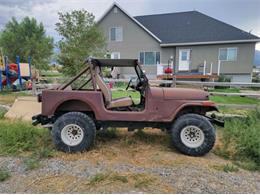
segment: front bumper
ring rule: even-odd
[[[206,116],[210,122],[221,127],[224,127],[225,123],[223,120],[216,119],[214,116],[215,115],[212,116],[208,117],[210,116]]]

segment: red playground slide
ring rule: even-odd
[[[10,84],[12,84],[16,81],[18,77],[17,78],[18,72],[18,68],[17,64],[11,63],[13,64],[9,64],[8,69],[8,73],[7,73],[8,75],[8,79],[9,77]],[[2,86],[6,86],[7,84],[7,79],[5,78],[2,82]],[[5,72],[4,73],[5,75]]]

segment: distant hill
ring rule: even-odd
[[[259,68],[260,68],[260,50],[255,50],[255,52],[254,65]]]

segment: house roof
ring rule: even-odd
[[[204,44],[222,43],[239,42],[255,42],[260,41],[259,37],[256,36],[223,22],[208,16],[197,11],[191,11],[185,12],[154,15],[139,16],[133,17],[157,37],[161,40],[161,46],[179,45]]]
[[[118,8],[125,14],[134,22],[143,29],[155,39],[159,42],[161,43],[161,40],[151,32],[149,31],[151,30],[149,30],[133,17],[126,11],[115,2],[104,12],[104,14],[98,19],[97,23],[100,23],[113,8],[116,7]]]
[[[116,3],[114,2],[105,12],[96,23],[100,23],[113,8],[116,7],[118,8],[140,27],[156,40],[159,42],[162,47],[172,46],[191,45],[218,44],[232,43],[255,42],[260,42],[260,38],[254,35],[237,28],[233,26],[208,16],[204,14],[197,11],[190,11],[186,12],[172,13],[152,15],[148,15],[132,17],[131,15]]]

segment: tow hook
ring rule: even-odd
[[[32,117],[32,125],[35,126],[39,124],[40,122],[40,114],[38,115],[36,115]]]
[[[48,124],[50,121],[51,120],[47,117],[40,114],[33,116],[32,119],[32,125],[35,126],[39,124],[44,125]]]
[[[209,120],[210,122],[221,127],[224,127],[225,126],[225,122],[222,120],[217,119],[215,114],[213,114],[215,113],[211,114],[211,116],[206,116]]]

